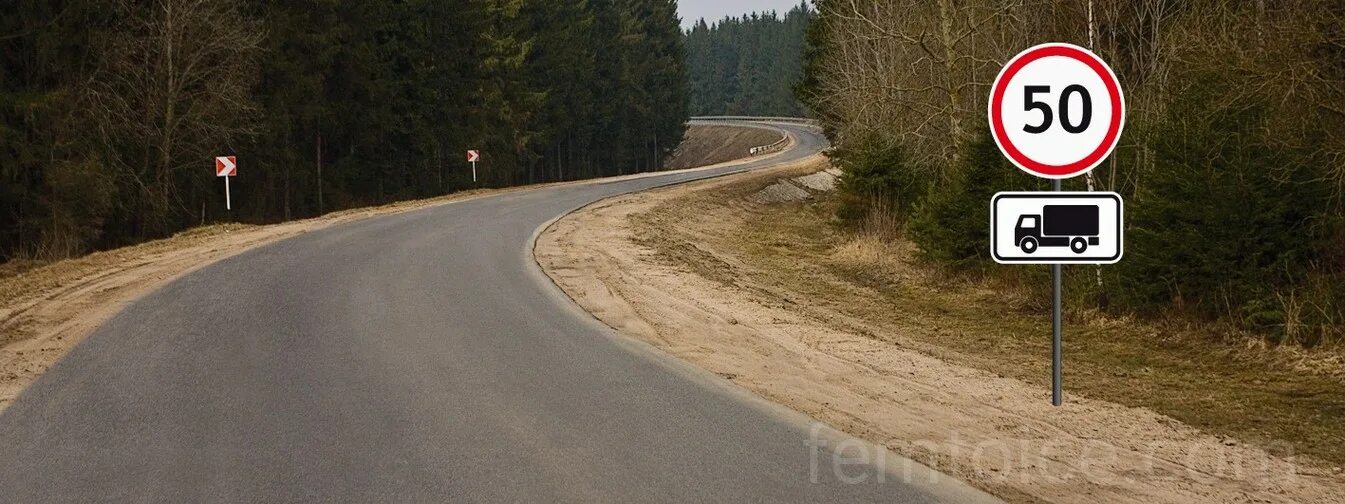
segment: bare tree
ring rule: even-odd
[[[917,165],[938,168],[952,165],[968,136],[967,124],[983,122],[985,94],[1005,56],[1014,53],[1024,37],[1018,28],[1028,25],[1020,15],[1024,5],[1021,0],[940,1],[930,2],[839,0],[822,4],[824,17],[834,24],[830,44],[836,48],[837,56],[828,60],[824,72],[830,75],[820,100],[847,125],[843,135],[885,138],[907,145]]]
[[[208,177],[209,159],[236,139],[256,132],[248,120],[256,113],[249,92],[256,76],[259,47],[263,34],[259,23],[243,13],[237,0],[151,0],[152,8],[137,0],[115,0],[111,9],[118,21],[114,35],[105,42],[100,66],[90,84],[89,94],[95,119],[122,172],[142,194],[142,231],[153,233],[172,228],[173,214],[186,215],[182,191],[201,187],[183,182]]]

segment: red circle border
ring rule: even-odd
[[[1069,44],[1044,44],[1029,49],[1019,54],[1005,66],[994,83],[989,106],[991,127],[997,144],[1005,155],[1020,168],[1035,175],[1055,179],[1069,178],[1086,173],[1101,163],[1114,149],[1119,140],[1125,116],[1124,101],[1118,80],[1109,66],[1094,54],[1080,47]],[[1010,141],[1002,119],[1003,100],[1009,83],[1023,67],[1037,60],[1054,56],[1067,57],[1084,63],[1099,76],[1108,90],[1113,112],[1107,133],[1098,147],[1082,160],[1065,165],[1051,165],[1038,162],[1027,157]]]

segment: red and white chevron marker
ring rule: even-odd
[[[215,158],[216,176],[224,178],[225,183],[226,195],[226,209],[231,211],[231,195],[229,179],[237,175],[237,165],[236,156],[221,156]]]
[[[216,172],[217,177],[233,177],[237,175],[236,162],[236,156],[222,156],[215,158]]]
[[[472,166],[472,170],[473,182],[476,183],[477,181],[477,175],[476,164],[480,158],[480,154],[479,150],[467,150],[467,160]]]

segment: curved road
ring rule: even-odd
[[[783,126],[799,139],[795,148],[767,160],[708,170],[514,192],[341,225],[262,247],[200,269],[131,305],[78,345],[0,415],[0,502],[152,501],[157,502],[444,502],[631,502],[658,501],[961,502],[985,497],[949,477],[918,470],[908,479],[905,461],[889,454],[885,472],[868,465],[839,465],[832,451],[843,438],[803,417],[765,402],[716,377],[614,333],[580,310],[541,274],[529,251],[536,230],[562,214],[605,197],[800,159],[823,148],[825,140],[804,126]],[[871,447],[851,441],[851,454],[872,453]]]

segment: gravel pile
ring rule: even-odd
[[[823,171],[813,174],[795,178],[794,182],[803,187],[814,191],[823,192],[829,192],[835,189],[837,184],[837,177],[827,171]]]
[[[805,200],[811,197],[810,193],[786,180],[781,180],[761,190],[749,197],[750,201],[763,204],[799,201]]]

